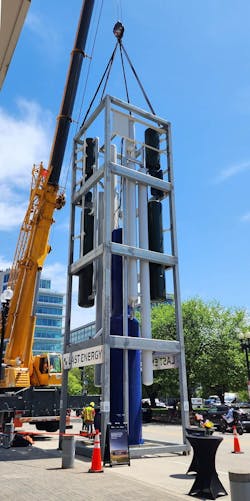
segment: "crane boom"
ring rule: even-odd
[[[60,112],[58,118],[57,126],[51,151],[49,163],[49,167],[51,170],[49,177],[49,184],[57,185],[59,180],[64,154],[66,146],[74,103],[80,75],[83,57],[85,56],[85,52],[84,52],[94,4],[94,0],[85,0],[80,16],[74,47],[72,53],[63,97]]]

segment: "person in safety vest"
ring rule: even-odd
[[[94,432],[94,424],[95,410],[94,408],[95,404],[94,402],[90,402],[90,404],[83,408],[82,415],[83,425],[83,429],[86,428],[88,433],[91,434]]]

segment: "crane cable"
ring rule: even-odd
[[[127,81],[126,76],[124,62],[122,50],[122,46],[120,42],[119,47],[120,45],[120,52],[122,67],[124,80],[126,93],[127,98],[127,102],[130,103],[130,101],[129,97]]]
[[[140,80],[132,63],[129,57],[127,52],[124,47],[124,46],[121,41],[121,47],[125,55],[133,73],[141,90],[146,101],[153,115],[157,115],[156,114],[145,91]]]
[[[114,10],[116,5],[117,19],[120,19],[122,22],[122,4],[121,0],[113,0],[114,6]]]
[[[81,127],[83,126],[91,109],[97,95],[99,91],[105,77],[105,76],[107,72],[107,77],[109,77],[111,69],[114,59],[115,54],[118,46],[118,42],[117,42],[112,54],[110,58],[103,74],[99,83],[96,91],[91,101],[88,109],[83,120]],[[107,80],[106,78],[105,87],[106,89]]]
[[[106,75],[106,78],[103,91],[102,90],[101,101],[106,89],[111,70],[114,60],[118,45],[119,45],[123,74],[125,85],[127,101],[129,103],[129,99],[128,88],[123,57],[123,53],[125,54],[126,58],[139,86],[152,114],[156,115],[154,110],[148,97],[145,91],[134,67],[122,42],[122,38],[124,31],[124,27],[121,22],[118,21],[113,28],[113,32],[117,40],[115,47],[106,67],[92,99],[83,120],[81,127],[85,124],[87,118],[105,77]]]

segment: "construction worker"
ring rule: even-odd
[[[48,373],[48,360],[49,359],[45,358],[43,364],[42,371],[44,374]]]
[[[94,431],[94,423],[95,411],[94,406],[95,408],[95,404],[94,402],[90,402],[90,404],[83,408],[82,413],[83,427],[82,429],[86,428],[89,435],[92,435]]]

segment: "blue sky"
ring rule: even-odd
[[[249,30],[250,4],[248,0],[171,0],[104,0],[81,115],[80,110],[89,62],[85,59],[73,117],[80,124],[114,47],[113,25],[120,17],[125,26],[124,44],[157,114],[172,122],[177,229],[181,296],[183,300],[198,295],[205,300],[216,299],[226,306],[237,306],[249,309],[250,269],[249,259],[250,205],[249,191],[250,181],[250,39]],[[0,179],[1,189],[0,212],[0,269],[6,268],[12,261],[22,219],[28,204],[32,165],[41,161],[47,166],[57,115],[59,110],[70,57],[81,7],[81,0],[33,0],[0,95]],[[68,257],[69,197],[68,205],[61,213],[57,213],[50,239],[53,251],[46,260],[45,274],[51,276],[54,289],[64,290]],[[108,87],[108,93],[125,100],[125,94],[120,65],[117,58]],[[67,174],[70,166],[72,139],[79,126],[73,122],[61,178],[62,186],[67,180],[67,193],[71,187]],[[147,106],[132,75],[127,72],[130,101],[146,110]],[[86,51],[91,54],[101,4],[101,0],[96,0]],[[82,309],[73,321],[73,326],[93,319],[93,312]]]

